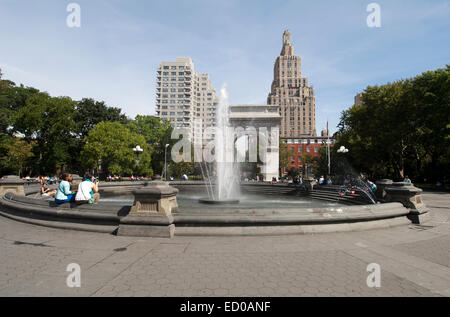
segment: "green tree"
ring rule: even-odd
[[[101,122],[94,127],[89,133],[85,140],[85,145],[81,155],[84,159],[84,169],[90,169],[97,168],[100,159],[101,160],[102,170],[108,174],[115,175],[129,175],[133,174],[144,175],[152,175],[151,162],[151,147],[147,145],[143,136],[133,132],[126,126],[118,122]],[[144,151],[140,156],[140,163],[138,169],[136,166],[136,155],[132,150],[139,144]]]
[[[83,158],[78,154],[83,150],[85,138],[94,127],[101,122],[119,122],[124,124],[128,122],[128,119],[125,114],[122,114],[121,109],[114,107],[109,107],[102,101],[100,102],[90,98],[85,98],[80,101],[76,102],[73,118],[74,122],[74,132],[73,137],[69,145],[69,151],[71,154],[72,159],[71,164],[74,170],[83,171]]]
[[[169,121],[151,116],[145,116],[137,115],[135,120],[129,123],[130,130],[143,136],[147,144],[152,150],[152,168],[155,173],[162,173],[164,167],[166,144],[170,144],[167,150],[167,163],[171,162],[170,157],[171,149],[176,140],[172,140],[171,136],[173,129]]]
[[[70,164],[72,160],[71,154],[69,150],[70,146],[73,141],[73,130],[74,126],[73,115],[75,102],[68,97],[51,98],[47,93],[37,93],[32,95],[26,100],[26,104],[15,113],[14,117],[13,132],[23,135],[24,140],[30,143],[34,141],[33,151],[37,158],[35,168],[42,174],[54,174],[57,170],[70,168]]]
[[[280,139],[279,144],[280,145],[279,152],[280,176],[281,174],[282,176],[282,170],[288,171],[291,165],[291,159],[294,155],[294,151],[291,150],[284,139]]]
[[[447,125],[450,120],[450,66],[446,68],[424,73],[414,78],[399,81],[381,86],[367,87],[362,96],[363,105],[354,106],[342,113],[337,141],[337,147],[343,145],[350,149],[347,156],[350,163],[357,169],[368,174],[374,178],[393,178],[400,181],[407,174],[414,179],[421,179],[436,180],[444,175],[449,175],[449,166],[445,159],[449,143],[446,137],[449,133],[449,129]]]
[[[32,149],[32,145],[22,140],[17,139],[13,139],[7,144],[2,145],[6,151],[6,155],[2,159],[1,165],[4,170],[8,170],[14,173],[18,173],[19,176],[23,176],[23,170],[28,160],[33,156]]]
[[[121,113],[121,108],[109,107],[103,101],[99,102],[89,98],[85,98],[80,101],[76,103],[75,110],[74,119],[76,127],[75,128],[77,134],[79,135],[80,139],[84,139],[88,134],[98,123],[103,122],[114,122],[127,123],[128,121],[126,115]]]

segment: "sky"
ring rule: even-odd
[[[55,96],[69,96],[74,99],[91,98],[105,101],[108,106],[120,107],[129,116],[155,114],[156,83],[156,71],[161,61],[172,61],[179,57],[192,57],[197,73],[208,73],[217,92],[226,83],[231,104],[266,104],[272,80],[275,59],[281,52],[283,31],[287,29],[291,31],[295,54],[302,57],[302,74],[316,90],[316,125],[319,134],[329,120],[330,132],[335,132],[342,111],[353,105],[355,95],[370,85],[379,85],[410,77],[450,64],[450,0],[379,0],[381,27],[370,28],[367,24],[367,6],[374,1],[356,0],[320,0],[314,1],[292,0],[82,0],[0,0],[0,66],[5,78],[26,86],[32,86]],[[67,5],[74,2],[80,5],[81,11],[81,28],[67,27]]]

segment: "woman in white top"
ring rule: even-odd
[[[98,192],[98,181],[94,182],[93,183],[92,178],[90,175],[86,174],[82,182],[79,184],[77,194],[74,200],[78,203],[83,203],[96,204],[98,203],[100,198],[100,194]]]

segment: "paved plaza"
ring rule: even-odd
[[[386,229],[357,232],[325,234],[253,237],[176,237],[172,240],[166,239],[121,237],[104,234],[60,230],[20,223],[0,217],[0,296],[181,296],[186,297],[209,296],[297,296],[450,296],[450,193],[425,193],[423,197],[432,214],[432,220],[424,225],[410,225]],[[81,288],[70,288],[66,285],[67,267],[72,262],[81,266]],[[381,265],[381,288],[368,288],[366,281],[368,276],[367,267],[371,262]]]

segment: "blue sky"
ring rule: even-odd
[[[128,116],[155,113],[156,69],[161,62],[185,56],[192,57],[197,72],[209,73],[217,91],[227,83],[231,104],[265,104],[273,76],[273,64],[281,50],[282,34],[285,29],[291,30],[296,55],[302,56],[302,73],[315,88],[317,112],[317,132],[324,128],[328,119],[334,132],[341,112],[352,105],[355,94],[369,85],[381,84],[417,75],[424,71],[438,68],[450,63],[450,0],[376,0],[381,7],[382,28],[369,28],[366,23],[368,4],[375,1],[353,0],[307,1],[297,0],[170,0],[163,1],[139,0],[0,0],[0,66],[6,78],[47,91],[54,96],[66,95],[76,99],[88,97],[106,101],[108,105],[121,107]],[[81,28],[68,28],[66,7],[71,1],[81,5]]]

